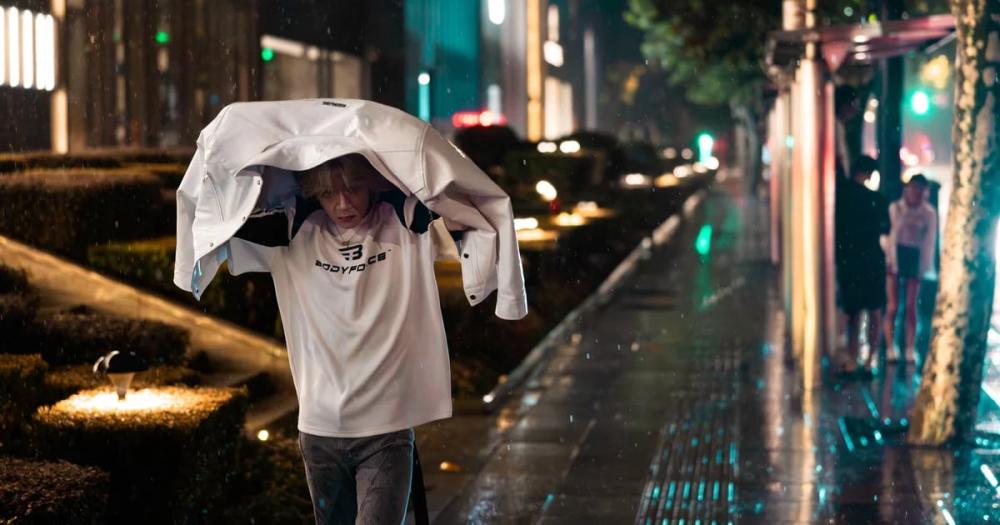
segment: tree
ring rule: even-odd
[[[765,113],[763,95],[768,82],[765,70],[765,49],[768,33],[781,29],[781,2],[769,0],[748,0],[736,2],[698,0],[630,0],[630,6],[625,15],[627,21],[645,32],[641,51],[653,63],[663,68],[669,81],[686,88],[688,98],[692,103],[708,105],[728,105],[735,124],[742,129],[747,142],[740,147],[746,158],[740,159],[753,178],[759,175],[762,127]],[[843,0],[839,2],[824,2],[820,7],[819,18],[823,24],[841,23],[862,12],[862,0]]]
[[[642,53],[663,69],[669,82],[686,88],[687,98],[696,104],[729,106],[736,123],[743,128],[748,143],[741,148],[749,157],[741,160],[752,175],[759,173],[760,125],[763,117],[762,94],[766,79],[763,63],[767,32],[780,26],[780,3],[767,0],[755,0],[744,2],[708,2],[701,0],[631,0],[629,10],[624,14],[628,22],[645,32]]]
[[[981,386],[982,372],[994,295],[996,257],[994,252],[1000,179],[1000,121],[997,117],[1000,101],[1000,17],[1000,0],[952,0],[951,6],[957,28],[955,91],[953,190],[942,245],[940,284],[932,326],[931,346],[923,370],[923,379],[914,405],[908,439],[911,444],[937,446],[953,441],[966,441],[972,435]]]

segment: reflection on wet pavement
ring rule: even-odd
[[[1000,520],[1000,447],[975,450],[927,450],[900,446],[917,382],[913,365],[890,365],[874,380],[841,382],[825,377],[822,390],[803,392],[801,377],[783,343],[784,328],[774,269],[767,262],[765,207],[719,192],[711,196],[670,247],[657,251],[606,308],[582,322],[578,337],[559,348],[543,372],[521,392],[517,410],[503,413],[503,430],[479,473],[437,518],[436,523],[619,523],[659,525],[693,525],[834,523],[851,524],[988,523]],[[702,224],[712,225],[712,241],[699,254],[694,247]]]

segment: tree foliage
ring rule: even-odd
[[[764,66],[766,41],[769,32],[781,29],[781,2],[770,0],[715,1],[709,0],[631,0],[625,15],[627,21],[645,32],[642,50],[645,57],[663,67],[671,83],[684,86],[691,102],[703,104],[747,105],[757,100],[767,79]],[[823,23],[843,23],[852,17],[856,19],[861,12],[861,0],[845,0],[838,2],[822,2],[818,13]]]
[[[647,59],[654,61],[666,71],[668,80],[687,89],[688,98],[695,103],[713,105],[731,103],[743,104],[753,99],[765,80],[763,61],[767,33],[780,25],[780,3],[767,0],[753,0],[738,2],[717,2],[705,0],[631,0],[629,10],[625,13],[626,21],[645,32],[642,50]]]

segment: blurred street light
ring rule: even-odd
[[[572,140],[567,140],[569,141],[564,141],[559,144],[559,150],[563,153],[575,153],[580,151],[581,147],[578,141]]]
[[[527,230],[535,229],[539,227],[539,223],[537,219],[533,217],[526,218],[514,218],[514,226],[516,231]]]
[[[555,153],[558,149],[557,145],[553,142],[543,141],[544,142],[539,142],[537,146],[537,150],[541,153]]]
[[[496,25],[501,25],[505,18],[506,4],[505,6],[506,0],[489,0],[488,5],[488,14],[491,22]]]
[[[554,186],[547,180],[541,180],[535,186],[536,191],[545,201],[550,202],[556,199],[558,195],[558,192]]]

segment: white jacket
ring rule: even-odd
[[[470,304],[478,304],[496,289],[497,295],[496,316],[505,319],[522,319],[528,312],[520,257],[513,222],[513,213],[508,195],[463,154],[426,123],[402,111],[370,101],[346,99],[311,99],[287,101],[234,103],[226,107],[198,136],[197,151],[177,191],[177,241],[174,284],[200,298],[223,261],[235,262],[229,242],[255,209],[271,207],[289,197],[291,172],[305,170],[336,157],[352,153],[363,154],[380,173],[406,195],[414,195],[430,209],[452,222],[467,227],[459,243],[464,289]]]

